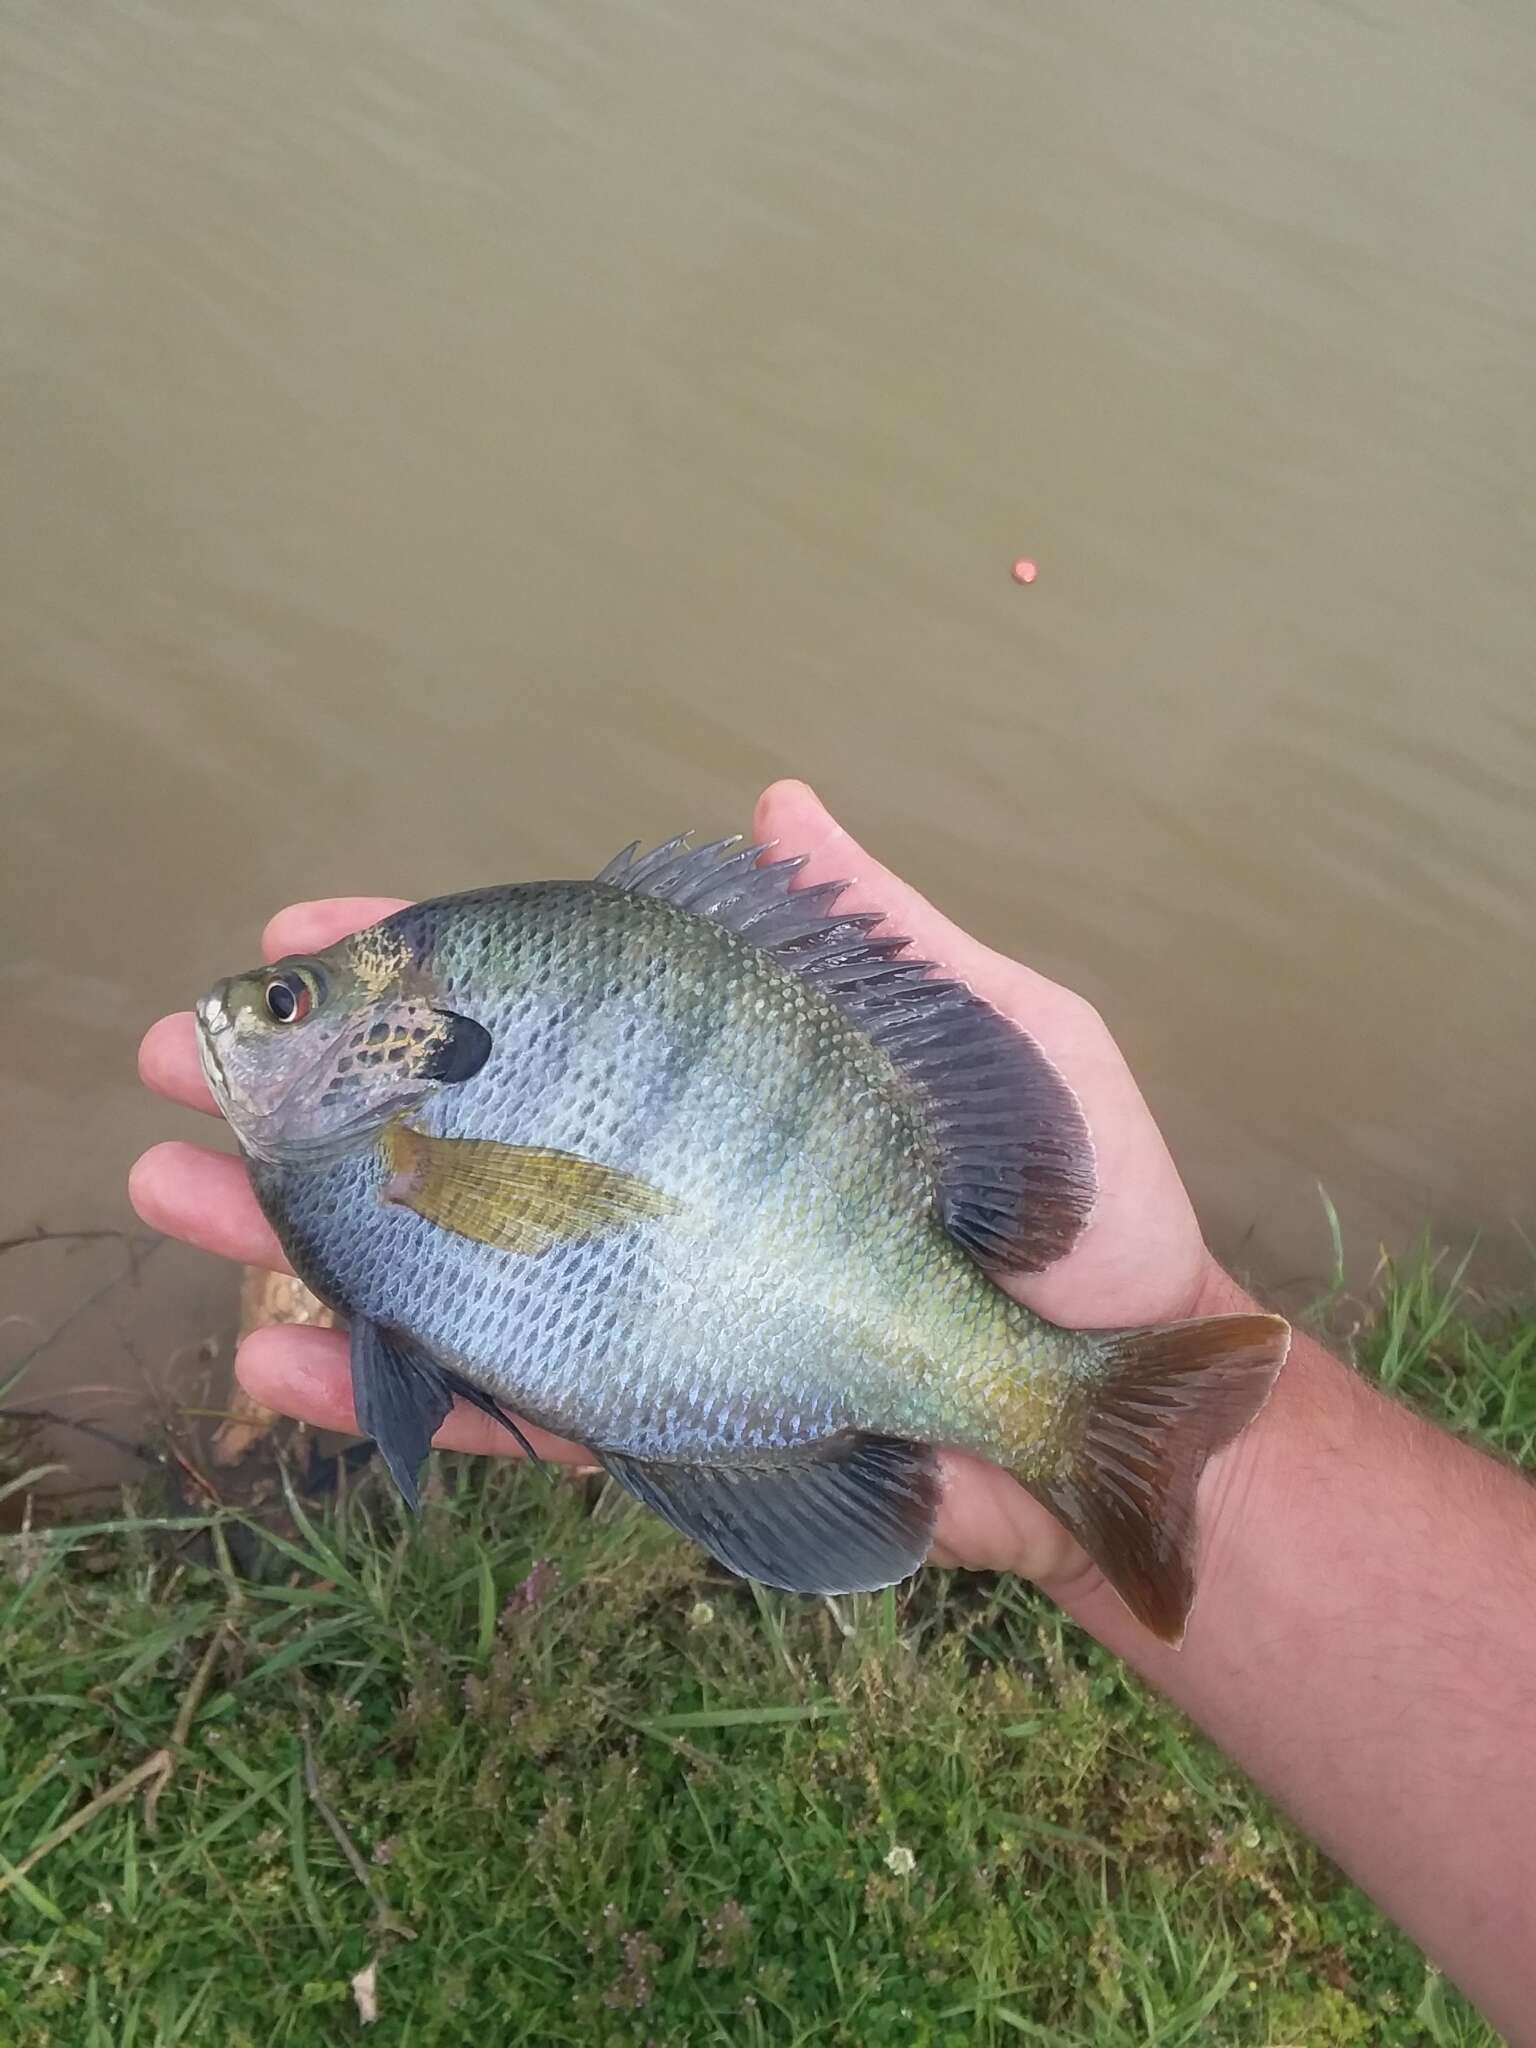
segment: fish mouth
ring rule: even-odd
[[[234,1020],[225,1006],[223,994],[229,983],[221,982],[195,1004],[195,1015],[199,1060],[205,1078],[219,1108],[228,1114],[231,1093],[224,1071],[220,1039],[229,1037],[234,1031]]]
[[[414,1086],[382,1100],[362,1103],[353,1115],[328,1118],[325,1129],[305,1131],[304,1122],[323,1083],[335,1037],[319,1039],[313,1054],[276,1080],[282,1091],[277,1100],[252,1093],[227,1062],[238,1041],[236,1018],[227,1005],[228,980],[219,983],[196,1003],[194,1011],[200,1066],[214,1100],[247,1157],[272,1165],[315,1167],[327,1165],[375,1138],[386,1123],[417,1104],[421,1090]]]
[[[254,1134],[271,1127],[295,1089],[301,1088],[327,1055],[328,1045],[320,1044],[311,1058],[283,1078],[281,1101],[265,1101],[242,1082],[230,1059],[238,1042],[237,1019],[226,1003],[231,981],[220,981],[195,1006],[199,1062],[216,1105],[246,1149],[257,1149]],[[261,1156],[271,1156],[266,1147],[261,1147]]]

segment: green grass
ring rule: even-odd
[[[57,1532],[0,1546],[0,2027],[4,2048],[160,2048],[160,2044],[677,2044],[1179,2048],[1179,2044],[1491,2044],[1494,2038],[1396,1933],[1184,1723],[1019,1583],[928,1573],[906,1592],[829,1604],[785,1600],[700,1571],[698,1555],[618,1500],[499,1465],[442,1460],[421,1521],[405,1527],[372,1480],[292,1541],[264,1536],[259,1575],[234,1573],[222,1523]],[[1477,1308],[1429,1261],[1383,1278],[1379,1308],[1356,1338],[1366,1368],[1452,1425],[1525,1459],[1536,1455],[1536,1320]],[[155,1769],[16,1877],[27,1855],[172,1740],[180,1712],[186,1738],[152,1815],[144,1803]],[[360,2028],[350,1978],[375,1962],[379,2023]]]

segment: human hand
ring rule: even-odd
[[[970,938],[859,848],[804,784],[781,781],[763,795],[754,817],[754,836],[808,860],[799,881],[850,880],[839,908],[880,910],[923,956],[962,981],[1033,1035],[1078,1095],[1095,1145],[1100,1195],[1078,1246],[1048,1271],[1004,1283],[1037,1313],[1067,1326],[1106,1327],[1171,1320],[1199,1312],[1218,1277],[1177,1172],[1128,1068],[1100,1018],[1082,998]],[[1092,1570],[1077,1544],[1010,1475],[967,1455],[950,1453],[934,1558],[940,1562],[1014,1570],[1057,1592]],[[245,1264],[286,1272],[288,1263],[255,1200],[240,1159],[173,1141],[155,1146],[136,1163],[129,1182],[134,1207],[150,1226]],[[320,1427],[355,1431],[346,1336],[339,1332],[275,1325],[248,1335],[236,1356],[237,1377],[254,1400]],[[347,898],[292,906],[273,919],[262,938],[265,959],[318,950],[401,907],[399,899]],[[148,1086],[175,1102],[216,1114],[202,1075],[190,1012],[154,1024],[140,1048],[140,1073]],[[434,1439],[439,1446],[477,1452],[514,1454],[513,1440],[493,1420],[459,1402]],[[531,1427],[526,1431],[542,1457],[586,1462],[588,1452]]]

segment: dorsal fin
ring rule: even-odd
[[[685,834],[641,856],[636,842],[609,862],[596,881],[658,899],[707,918],[753,942],[825,993],[865,1034],[884,1049],[923,1104],[939,1163],[938,1206],[945,1227],[979,1262],[991,1269],[1040,1271],[1062,1256],[1078,1238],[1094,1205],[1095,1181],[1091,1138],[1075,1095],[1032,1038],[958,981],[936,977],[929,962],[906,957],[909,940],[874,932],[884,921],[877,913],[834,914],[843,881],[792,888],[804,858],[764,861],[770,845],[745,845],[735,837],[693,849]]]

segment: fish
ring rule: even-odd
[[[588,1446],[612,1479],[735,1573],[787,1591],[831,1595],[899,1584],[921,1567],[933,1540],[947,1448],[977,1453],[1011,1473],[1070,1530],[1138,1619],[1164,1640],[1180,1641],[1194,1593],[1195,1492],[1202,1466],[1260,1411],[1285,1357],[1289,1326],[1257,1312],[1115,1331],[1058,1328],[1015,1300],[1002,1279],[1045,1271],[1078,1242],[1097,1201],[1094,1143],[1075,1093],[1029,1034],[887,930],[879,914],[839,910],[845,883],[800,884],[802,861],[732,836],[697,847],[687,833],[643,854],[636,841],[589,880],[507,884],[415,903],[327,949],[221,979],[196,1007],[202,1068],[242,1151],[256,1196],[299,1277],[348,1323],[355,1414],[411,1509],[430,1440],[457,1396],[500,1419],[528,1449],[525,1422]]]

